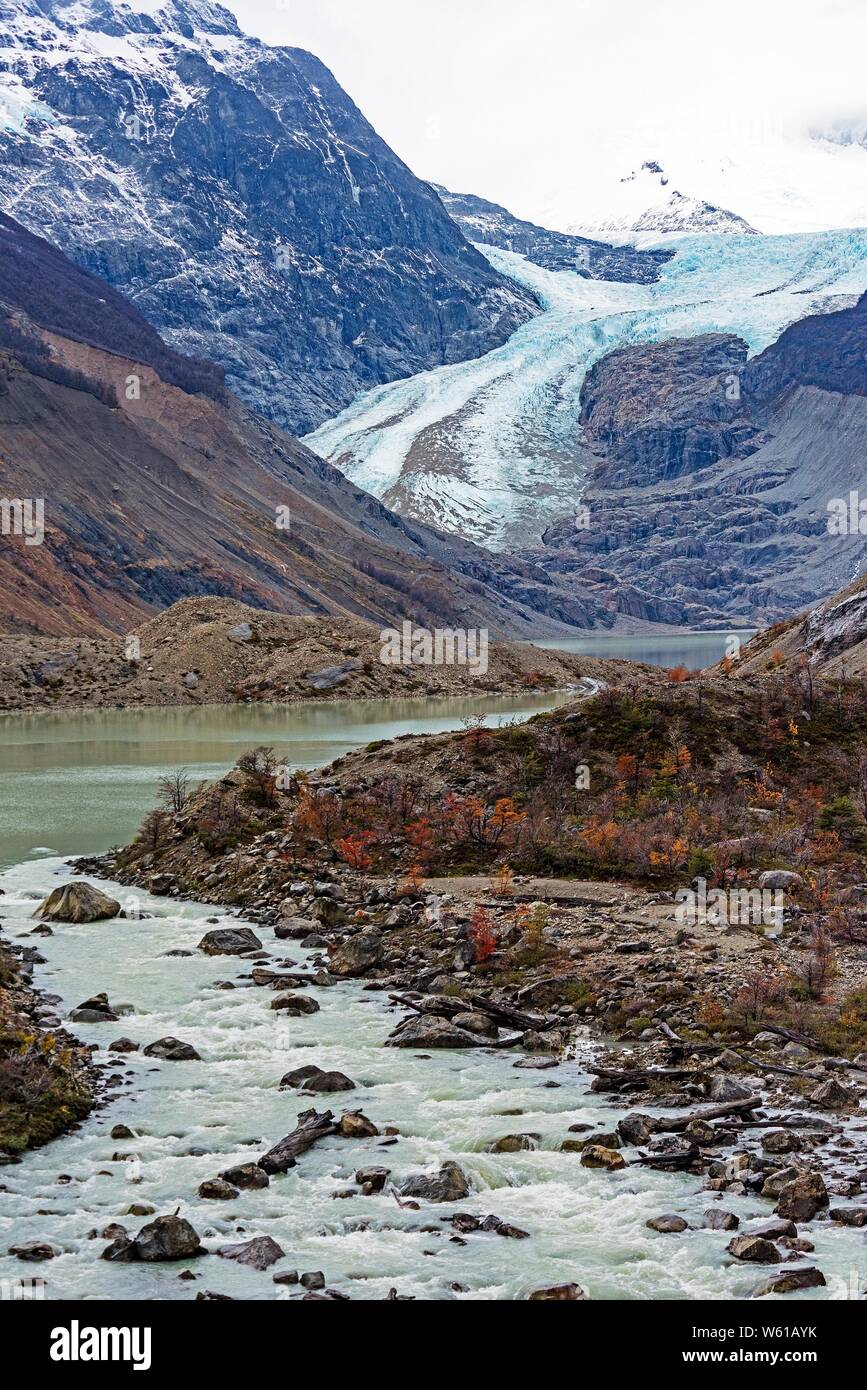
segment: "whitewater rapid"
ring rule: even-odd
[[[624,345],[715,332],[737,333],[754,354],[768,346],[792,322],[810,313],[839,306],[867,289],[867,229],[794,236],[702,236],[682,239],[656,284],[642,285],[588,280],[570,272],[547,271],[513,252],[478,245],[494,267],[537,295],[543,312],[520,328],[502,347],[476,360],[437,369],[363,393],[348,408],[307,437],[304,442],[394,509],[497,549],[536,538],[552,518],[569,513],[580,499],[590,465],[579,424],[581,386],[588,369],[606,353]]]
[[[127,1010],[117,1023],[72,1025],[100,1062],[113,1062],[120,1082],[107,1109],[97,1110],[79,1129],[3,1169],[0,1190],[0,1280],[44,1279],[46,1299],[193,1299],[205,1289],[249,1300],[287,1299],[304,1290],[274,1284],[273,1274],[322,1270],[329,1285],[353,1299],[382,1300],[391,1288],[421,1300],[511,1300],[551,1283],[578,1281],[594,1299],[736,1299],[750,1296],[768,1270],[735,1262],[724,1252],[731,1233],[699,1229],[663,1236],[646,1228],[648,1217],[675,1211],[700,1228],[704,1212],[717,1203],[745,1218],[770,1216],[771,1202],[726,1193],[721,1203],[693,1177],[631,1166],[613,1174],[581,1167],[579,1155],[558,1149],[574,1123],[612,1128],[619,1113],[588,1091],[592,1043],[579,1039],[575,1058],[543,1071],[515,1068],[520,1053],[489,1051],[417,1053],[383,1047],[397,1017],[384,996],[352,981],[308,991],[322,1006],[316,1015],[291,1020],[270,1010],[273,992],[251,985],[248,961],[203,955],[194,948],[209,924],[239,921],[211,905],[173,901],[111,883],[102,886],[147,917],[55,926],[51,937],[32,937],[35,902],[70,874],[61,858],[24,863],[0,875],[3,926],[8,939],[36,945],[47,961],[37,968],[37,984],[59,996],[62,1014],[98,990]],[[396,1127],[397,1141],[326,1139],[262,1191],[243,1191],[232,1201],[201,1200],[198,1185],[233,1164],[254,1160],[294,1127],[298,1113],[313,1104],[319,1110],[363,1109],[379,1128]],[[134,1234],[151,1218],[128,1215],[131,1203],[189,1218],[211,1255],[165,1266],[101,1261],[106,1226],[119,1221]],[[384,1164],[397,1180],[422,1169],[433,1173],[446,1158],[460,1162],[474,1189],[464,1202],[402,1210],[388,1193],[365,1197],[355,1190],[354,1173],[361,1165]],[[808,1230],[828,1286],[786,1300],[855,1298],[863,1283],[863,1232],[820,1221]],[[309,1063],[346,1072],[359,1088],[343,1095],[306,1098],[277,1088],[284,1072]],[[164,1063],[137,1053],[118,1058],[107,1045],[122,1035],[144,1045],[169,1034],[194,1045],[202,1061]],[[277,1240],[286,1256],[267,1272],[256,1272],[212,1252],[265,1234]],[[457,1244],[447,1219],[457,1211],[495,1215],[529,1232],[521,1241],[475,1232]],[[494,1139],[514,1131],[539,1135],[535,1151],[496,1155],[484,1151]],[[45,1240],[59,1249],[56,1258],[36,1266],[7,1255],[10,1245]],[[307,965],[310,954],[254,925],[267,950]],[[133,1139],[111,1139],[112,1126],[129,1125]],[[178,1279],[187,1267],[197,1278]]]

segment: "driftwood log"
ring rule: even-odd
[[[281,1140],[259,1160],[259,1165],[266,1173],[273,1174],[283,1173],[295,1165],[296,1159],[320,1140],[338,1132],[338,1126],[334,1121],[332,1111],[317,1113],[314,1108],[299,1114],[297,1128]]]

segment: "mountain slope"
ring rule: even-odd
[[[361,388],[488,351],[537,310],[531,296],[499,276],[464,238],[428,185],[416,179],[379,137],[320,61],[302,50],[270,47],[242,34],[230,13],[207,0],[171,0],[154,15],[103,0],[0,0],[3,45],[0,51],[0,150],[4,167],[0,204],[18,220],[59,244],[79,263],[128,295],[173,346],[208,358],[226,368],[231,383],[256,409],[298,432],[309,429],[352,399]]]
[[[755,229],[738,214],[671,186],[671,179],[658,161],[650,160],[620,179],[618,185],[608,190],[604,205],[583,212],[580,221],[575,222],[568,230],[573,233],[591,229],[621,235],[633,234],[657,236],[703,233],[740,234],[756,234]]]
[[[0,497],[44,500],[45,542],[27,545],[24,535],[4,534],[0,548],[0,627],[12,632],[69,635],[127,631],[161,608],[189,595],[216,594],[292,614],[340,614],[375,622],[404,620],[489,627],[492,633],[564,635],[599,618],[594,606],[561,590],[535,566],[488,555],[473,545],[403,521],[273,424],[255,415],[222,387],[219,373],[207,363],[189,361],[168,349],[152,328],[118,295],[68,262],[49,245],[5,218],[0,235]],[[194,394],[160,376],[166,375],[212,391]]]
[[[713,335],[622,349],[605,357],[588,375],[581,395],[585,438],[598,450],[593,480],[584,498],[589,521],[581,531],[566,517],[547,530],[544,540],[551,553],[531,552],[562,584],[569,573],[580,592],[610,593],[619,610],[672,623],[749,625],[774,622],[847,584],[867,562],[867,535],[854,528],[838,535],[829,530],[829,503],[842,498],[848,511],[850,490],[867,498],[867,301],[865,294],[853,308],[800,320],[757,357],[747,362],[747,344],[733,336]]]
[[[796,619],[759,634],[742,649],[739,660],[731,666],[732,675],[743,677],[776,669],[783,657],[783,669],[808,663],[816,676],[844,677],[863,676],[867,671],[867,574]]]
[[[660,268],[672,255],[665,250],[639,251],[629,246],[616,247],[584,237],[555,232],[515,217],[507,209],[473,195],[454,193],[434,183],[435,189],[451,216],[470,241],[494,246],[524,256],[534,264],[550,270],[568,270],[590,279],[643,283],[658,280]]]

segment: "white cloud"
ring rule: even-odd
[[[582,186],[595,187],[644,158],[721,160],[735,149],[773,144],[777,134],[837,120],[852,125],[867,116],[863,74],[867,39],[867,4],[860,0],[540,0],[302,0],[229,0],[243,27],[268,41],[311,49],[327,64],[378,130],[419,175],[502,201],[520,213],[537,216],[557,202],[580,204]]]

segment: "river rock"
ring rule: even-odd
[[[619,1120],[616,1127],[622,1141],[630,1145],[645,1145],[656,1128],[657,1121],[652,1117],[637,1113],[630,1113]]]
[[[376,1137],[381,1133],[373,1122],[360,1111],[343,1113],[338,1123],[338,1131],[341,1137],[353,1139],[358,1139]]]
[[[174,1215],[159,1216],[143,1228],[134,1239],[135,1258],[147,1262],[171,1261],[196,1257],[207,1253],[202,1247],[198,1235],[188,1220]]]
[[[800,1136],[789,1130],[770,1130],[765,1132],[762,1138],[762,1148],[767,1152],[773,1154],[784,1154],[797,1151],[803,1147],[803,1142]]]
[[[319,924],[311,918],[295,915],[290,915],[274,926],[275,936],[279,939],[302,939],[316,933]]]
[[[710,1076],[707,1088],[707,1094],[710,1099],[722,1103],[753,1099],[752,1093],[749,1089],[725,1074],[715,1073]]]
[[[82,923],[113,918],[121,912],[121,904],[90,884],[82,881],[70,883],[54,889],[36,908],[33,917],[61,922]]]
[[[704,1213],[704,1225],[706,1229],[728,1231],[733,1231],[739,1229],[740,1221],[736,1214],[720,1208],[711,1208]]]
[[[420,1199],[438,1203],[462,1200],[469,1196],[470,1188],[467,1178],[460,1166],[452,1160],[441,1165],[438,1175],[421,1174],[410,1175],[399,1185],[398,1190],[402,1196]]]
[[[497,1026],[492,1018],[479,1011],[463,1011],[452,1016],[452,1023],[456,1027],[484,1038],[497,1039],[499,1031]]]
[[[681,1233],[688,1228],[688,1222],[678,1215],[672,1214],[665,1214],[650,1219],[645,1224],[647,1228],[663,1234]]]
[[[119,1015],[110,1007],[107,994],[101,993],[84,1001],[69,1013],[70,1021],[94,1023],[112,1021],[117,1021]]]
[[[248,1189],[260,1189],[268,1187],[270,1181],[266,1172],[257,1164],[252,1162],[235,1166],[220,1172],[219,1178],[239,1188]]]
[[[172,1037],[165,1037],[150,1044],[144,1048],[144,1055],[158,1058],[162,1060],[179,1061],[201,1060],[200,1054],[189,1044]]]
[[[603,1168],[609,1171],[614,1171],[624,1168],[626,1164],[625,1160],[619,1151],[591,1143],[583,1148],[580,1161],[582,1166],[593,1168]]]
[[[391,1047],[428,1049],[430,1048],[461,1049],[485,1045],[485,1039],[455,1026],[452,1021],[436,1015],[413,1015],[400,1023],[384,1045]]]
[[[357,1085],[343,1073],[336,1071],[325,1071],[317,1066],[309,1064],[285,1074],[279,1083],[279,1089],[298,1089],[311,1093],[332,1093],[353,1090]]]
[[[835,1078],[830,1078],[815,1089],[808,1097],[810,1102],[822,1108],[833,1110],[846,1108],[857,1103],[858,1093],[852,1088],[845,1086]]]
[[[808,1267],[799,1269],[778,1271],[753,1291],[752,1296],[757,1298],[770,1294],[783,1294],[827,1285],[825,1277],[817,1267]]]
[[[41,1262],[50,1260],[58,1256],[61,1252],[58,1248],[47,1242],[35,1240],[9,1247],[8,1253],[25,1262]]]
[[[285,1252],[271,1236],[260,1236],[240,1244],[221,1247],[216,1251],[220,1257],[233,1260],[239,1263],[263,1272],[284,1257]]]
[[[771,1242],[759,1236],[742,1234],[733,1238],[726,1247],[727,1251],[737,1259],[743,1261],[757,1263],[781,1263],[783,1257]]]
[[[494,1154],[505,1154],[533,1150],[537,1147],[538,1136],[530,1134],[508,1134],[494,1141],[486,1147],[486,1152]]]
[[[329,960],[327,968],[331,974],[341,978],[351,978],[360,976],[376,966],[381,958],[383,950],[383,941],[379,932],[367,930],[358,933],[339,946]]]
[[[203,1199],[216,1200],[231,1200],[239,1196],[239,1190],[220,1178],[204,1180],[198,1188],[198,1196]]]
[[[390,1174],[391,1170],[380,1166],[369,1166],[358,1169],[355,1174],[355,1181],[364,1191],[366,1195],[382,1191]]]
[[[284,1012],[292,1016],[312,1015],[320,1010],[320,1006],[316,1000],[308,996],[293,994],[286,994],[278,997],[273,1000],[270,1006],[272,1010]]]
[[[839,1207],[831,1208],[828,1215],[832,1221],[845,1226],[859,1228],[867,1225],[867,1206],[856,1206],[847,1208]]]
[[[565,1283],[535,1290],[528,1295],[528,1301],[577,1301],[586,1300],[587,1296],[583,1289],[578,1285],[573,1283]]]
[[[829,1197],[825,1182],[820,1173],[810,1172],[803,1172],[782,1188],[775,1210],[776,1214],[795,1222],[803,1222],[813,1220],[819,1211],[829,1206]]]
[[[251,950],[260,950],[263,943],[250,928],[240,927],[215,929],[206,933],[198,944],[198,949],[211,956],[222,955],[239,955]]]

